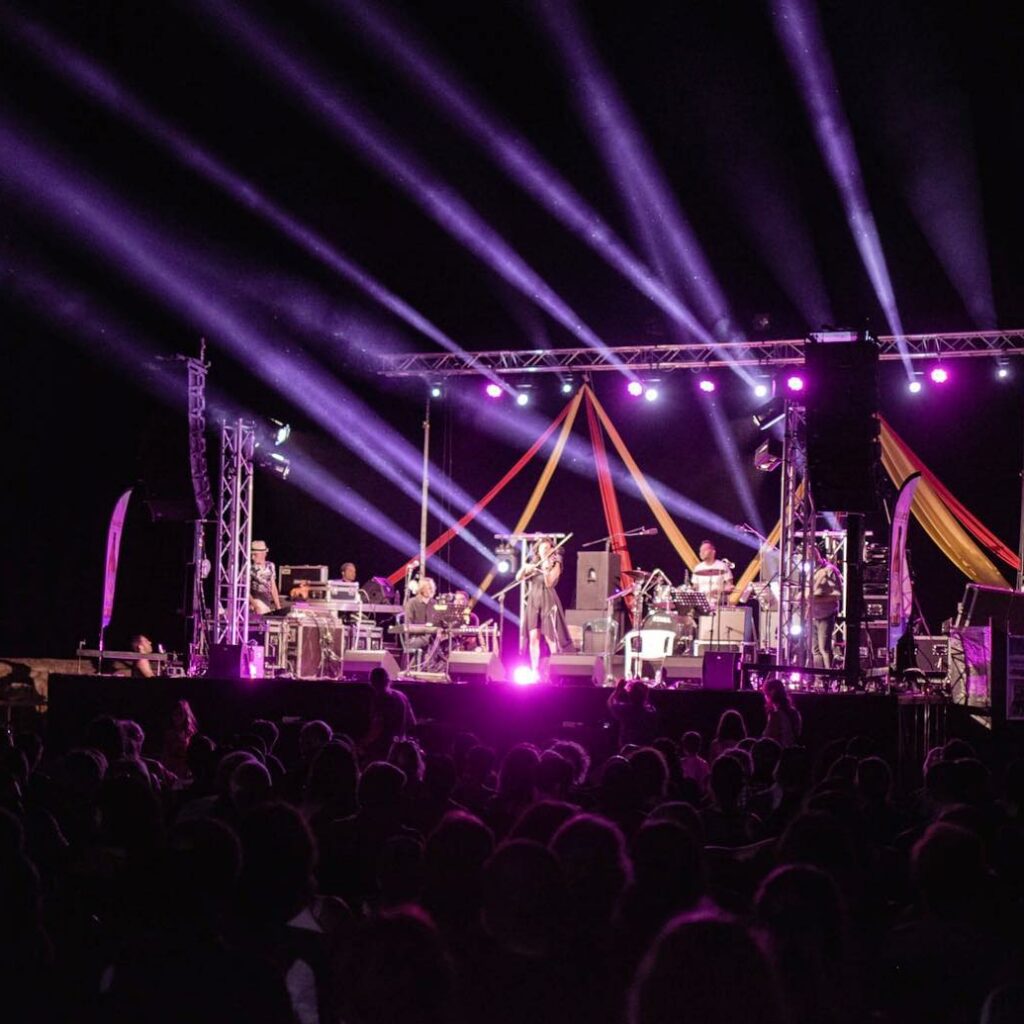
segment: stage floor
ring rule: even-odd
[[[371,692],[366,683],[284,679],[231,680],[187,677],[144,679],[117,677],[56,675],[50,678],[47,729],[50,750],[64,751],[80,743],[86,724],[99,713],[135,719],[157,744],[175,700],[189,700],[201,729],[221,741],[243,731],[254,717],[287,723],[319,718],[329,722],[335,730],[358,738],[367,730]],[[541,743],[566,735],[584,742],[595,756],[607,756],[617,748],[617,731],[606,710],[611,689],[588,686],[485,684],[442,684],[398,683],[397,688],[408,694],[420,724],[419,733],[426,748],[442,749],[451,734],[468,731],[500,751],[521,740]],[[896,696],[864,693],[795,693],[794,702],[804,719],[806,744],[817,750],[832,740],[859,734],[873,736],[881,753],[895,760],[898,746],[898,702]],[[685,730],[694,729],[710,740],[721,712],[733,707],[743,714],[750,735],[760,735],[764,725],[764,703],[757,691],[653,690],[650,697],[659,714],[662,734],[678,739]]]

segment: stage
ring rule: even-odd
[[[156,745],[175,701],[187,698],[195,713],[201,730],[221,741],[241,732],[253,718],[267,718],[284,724],[318,718],[329,722],[335,730],[359,738],[367,729],[371,692],[366,683],[283,679],[137,678],[59,675],[50,676],[47,728],[50,749],[58,753],[77,745],[89,720],[106,713],[137,721]],[[409,696],[419,722],[419,734],[426,749],[441,749],[447,737],[468,730],[500,752],[520,741],[544,743],[555,737],[572,737],[584,743],[598,759],[616,752],[617,731],[606,710],[611,689],[588,686],[402,683],[396,686]],[[794,693],[794,702],[803,717],[805,742],[816,752],[834,739],[866,734],[876,741],[879,752],[896,764],[901,749],[900,706],[897,696],[865,693],[834,694]],[[750,735],[760,735],[764,725],[764,701],[758,692],[680,689],[651,691],[651,699],[660,716],[660,732],[677,740],[685,730],[694,729],[710,740],[721,712],[732,707],[742,712]]]

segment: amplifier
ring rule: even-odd
[[[290,626],[288,659],[294,667],[294,675],[299,678],[323,678],[336,679],[342,677],[344,665],[345,639],[345,627],[330,620],[311,621],[307,620]]]
[[[358,583],[335,580],[331,580],[308,586],[308,598],[309,602],[326,601],[337,601],[356,602],[360,600]]]
[[[916,660],[916,667],[926,674],[946,675],[949,668],[949,637],[944,635],[938,636],[915,636]]]
[[[283,596],[287,596],[292,588],[302,581],[320,583],[327,583],[329,569],[327,565],[281,565],[279,569],[279,591]]]

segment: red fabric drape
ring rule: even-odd
[[[565,418],[572,404],[571,400],[534,443],[487,493],[451,527],[428,545],[426,552],[428,558],[439,550],[446,544],[463,528],[472,521],[529,462],[556,430]],[[411,558],[403,566],[392,573],[387,579],[393,585],[402,579],[415,558]]]
[[[629,586],[630,578],[624,574],[633,567],[626,539],[623,535],[623,524],[608,460],[603,434],[595,411],[591,402],[588,389],[586,396],[587,420],[594,457],[599,490],[608,532],[612,537],[611,550],[619,554],[621,570],[620,587]]]
[[[897,434],[886,420],[881,418],[882,426],[889,434],[895,444],[902,450],[906,457],[930,484],[939,497],[962,524],[979,542],[1012,568],[1019,569],[1020,563],[1017,553],[1006,545],[960,502],[955,497]]]

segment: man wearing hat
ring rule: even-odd
[[[254,540],[251,545],[252,559],[250,570],[250,610],[257,614],[264,615],[281,607],[281,601],[276,582],[276,568],[273,562],[268,560],[268,547],[264,540]]]

